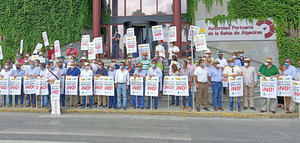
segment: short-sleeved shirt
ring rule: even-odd
[[[21,69],[18,71],[19,70],[14,70],[12,74],[12,76],[16,76],[23,77],[25,75],[25,71]]]
[[[242,66],[241,59],[236,59],[234,62],[236,66],[240,66],[238,67]]]
[[[73,47],[75,48],[70,49],[69,47],[66,52],[66,53],[70,53],[66,56],[71,56],[71,53],[74,53],[75,55],[79,54],[79,50],[78,52],[77,48]]]
[[[297,70],[296,69],[294,66],[291,65],[287,67],[283,73],[284,74],[292,77],[292,79],[295,79]]]
[[[146,77],[147,73],[145,70],[140,70],[142,71],[135,70],[134,75],[139,74],[141,76]]]
[[[40,68],[36,67],[34,68],[32,70],[32,68],[26,71],[25,74],[30,75],[40,75]]]
[[[115,40],[118,38],[120,38],[120,34],[118,32],[115,38],[116,39],[112,39],[113,44],[119,44],[119,40]],[[112,36],[112,37],[115,36],[115,32]]]
[[[197,76],[197,81],[200,82],[208,82],[208,78],[207,78],[209,71],[208,73],[208,68],[207,67],[201,68],[202,67],[197,67],[194,72],[194,75]]]
[[[222,69],[220,68],[218,69],[214,67],[212,67],[209,72],[209,76],[211,77],[211,81],[214,82],[222,82]]]
[[[259,71],[261,74],[267,77],[275,76],[275,75],[279,74],[279,72],[275,65],[273,65],[269,68],[265,65],[264,64],[260,67]]]
[[[70,68],[68,69],[66,74],[69,76],[76,76],[80,75],[80,71],[81,72],[79,68],[75,67],[73,70]]]
[[[148,60],[141,60],[142,66],[142,70],[148,71],[148,70],[150,66],[151,61],[147,59]]]
[[[228,64],[226,59],[224,58],[220,59],[220,58],[215,59],[218,60],[220,64],[221,67],[223,68],[227,66]]]
[[[171,52],[175,52],[176,53],[181,51],[179,50],[178,46],[173,46],[175,47],[169,47],[168,51],[169,53],[169,59],[172,59],[172,56],[175,55]]]
[[[93,71],[92,70],[88,70],[84,69],[82,70],[81,71],[80,76],[83,77],[88,77],[93,76]]]
[[[100,69],[99,68],[96,72],[96,75],[107,76],[108,76],[108,74],[107,70],[103,68],[102,70]]]
[[[233,75],[237,75],[237,74],[241,73],[241,68],[237,66],[232,67],[228,66],[227,65],[224,69],[223,74],[229,76]]]

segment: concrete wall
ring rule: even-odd
[[[238,41],[234,42],[230,41],[232,42],[207,42],[208,46],[211,50],[214,57],[216,57],[216,53],[220,50],[221,52],[222,50],[226,59],[227,59],[231,57],[231,53],[235,51],[241,50],[245,51],[245,56],[250,58],[252,61],[253,65],[257,68],[264,62],[263,60],[268,56],[273,58],[273,63],[277,66],[279,65],[278,54],[278,49],[275,41]],[[197,22],[198,26],[204,27],[203,23],[199,23],[199,20],[205,20],[206,18],[210,18],[214,17],[218,15],[226,15],[228,14],[227,9],[227,5],[230,0],[224,0],[223,5],[218,4],[214,3],[212,7],[210,12],[209,13],[205,5],[200,1],[198,4],[198,10],[195,17]]]

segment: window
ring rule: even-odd
[[[173,7],[172,9],[173,5],[173,0],[158,0],[158,15],[160,15],[173,14]]]
[[[142,13],[144,13],[146,15],[156,15],[156,0],[142,0]]]
[[[126,0],[126,16],[139,16],[140,14],[140,0]]]
[[[187,13],[187,0],[181,0],[181,12],[182,14]]]

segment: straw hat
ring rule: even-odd
[[[211,50],[209,49],[207,49],[205,53],[206,54],[211,54]]]
[[[193,58],[189,57],[188,56],[187,60],[191,60]]]
[[[218,60],[214,60],[213,63],[214,64],[219,64],[219,61]]]
[[[210,66],[211,64],[212,66],[213,60],[212,62],[211,58],[205,58],[204,60],[205,64]]]
[[[228,62],[235,61],[231,58],[226,61]]]
[[[272,58],[270,57],[265,57],[267,58],[263,61],[269,62],[272,62]]]
[[[245,58],[244,61],[249,61],[250,63],[250,59],[249,58]]]
[[[244,53],[244,51],[240,50],[236,52],[239,54]]]

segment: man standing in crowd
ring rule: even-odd
[[[214,58],[211,57],[211,53],[212,55],[211,50],[207,49],[205,53],[205,57],[203,58],[207,59],[211,59],[211,61],[214,61]]]
[[[235,65],[240,67],[241,65],[242,67],[241,61],[242,60],[238,59],[237,52],[233,52],[233,57],[232,57],[234,61],[234,63]]]
[[[63,62],[61,61],[59,61],[57,65],[58,66],[59,76],[66,76],[67,69],[64,67],[63,66]],[[60,101],[63,108],[65,105],[65,94],[63,93],[61,94],[60,95]]]
[[[244,66],[244,51],[241,50],[237,52],[237,59],[241,61],[241,66]]]
[[[81,73],[80,69],[78,68],[74,62],[71,62],[71,63],[68,70],[67,69],[66,75],[69,76],[74,76],[78,77]],[[75,98],[73,100],[75,101],[71,101],[70,105],[71,104],[72,106],[72,102],[73,102],[73,106],[77,107],[79,103],[80,99],[80,98],[79,96],[75,96]]]
[[[220,50],[218,53],[218,58],[215,60],[218,60],[222,69],[223,69],[228,65],[227,61],[223,56],[223,54]]]
[[[235,78],[237,76],[242,76],[241,70],[240,67],[236,66],[233,60],[233,59],[230,58],[228,61],[228,63],[229,65],[225,67],[223,72],[223,76],[227,78],[229,77],[233,77]],[[234,110],[233,105],[234,107],[234,97],[229,97],[230,107],[230,111],[233,111]],[[238,100],[236,104],[237,107],[238,105],[238,111],[241,111],[240,104],[240,97],[237,97]]]
[[[169,47],[167,55],[168,55],[169,62],[169,66],[170,64],[173,56],[174,54],[177,58],[180,52],[179,48],[177,48],[179,47],[175,45],[175,42],[171,42],[171,47]]]
[[[116,108],[117,108],[117,94],[116,96],[117,92],[117,87],[115,87],[114,96],[110,96],[109,99],[109,108],[113,107]],[[109,66],[108,72],[108,76],[113,77],[114,79],[115,82],[116,69],[115,71],[115,64],[113,63],[112,62]]]
[[[11,61],[6,60],[8,61],[5,63],[4,69],[1,70],[0,76],[1,78],[5,78],[9,79],[10,75],[11,77],[13,73],[13,70],[11,66]],[[9,106],[12,106],[12,95],[9,95]],[[6,95],[3,95],[3,99],[4,97],[3,102],[4,104],[2,105],[6,106]]]
[[[30,65],[30,69],[25,72],[25,76],[30,77],[36,77],[40,75],[40,69],[39,67],[35,67],[35,63],[33,62],[31,62]],[[25,107],[30,107],[32,105],[34,107],[36,107],[36,98],[35,94],[30,94],[32,95],[28,95],[28,105]]]
[[[148,57],[147,53],[143,53],[142,60],[140,61],[142,64],[143,65],[142,70],[145,70],[147,72],[150,66],[151,60],[150,62],[150,58],[149,60]]]
[[[283,70],[282,68],[281,75],[284,76],[291,76],[294,81],[296,76],[297,71],[295,67],[292,65],[291,60],[290,58],[286,58],[285,61],[284,65],[283,66]],[[291,101],[291,97],[284,97],[285,102],[286,100],[286,105],[283,106],[286,106],[286,111],[287,109],[286,113],[292,113],[289,110],[289,106]]]
[[[144,105],[145,89],[145,79],[147,72],[144,70],[142,70],[142,64],[140,61],[137,65],[136,69],[134,73],[133,77],[143,77],[144,79],[143,87],[144,86],[143,90],[144,88],[143,92],[143,96],[138,96],[137,99],[136,103],[136,105],[137,103],[136,108],[139,108],[144,109]]]
[[[155,60],[152,60],[151,63],[152,67],[148,70],[147,75],[148,76],[151,78],[154,77],[159,77],[160,81],[159,79],[160,82],[162,77],[162,72],[160,68],[156,67],[156,63],[157,64]],[[154,97],[154,109],[157,109],[158,107],[158,97]],[[150,109],[151,105],[151,98],[149,95],[148,100],[148,104],[147,109]],[[159,87],[158,90],[160,89]]]
[[[112,36],[112,54],[111,58],[114,59],[118,59],[119,49],[120,34],[118,33],[118,29],[115,29],[115,32]]]
[[[113,64],[115,70],[117,70],[121,67],[116,63],[116,59],[114,58],[112,59],[111,60],[111,64]],[[110,65],[106,68],[109,69]]]
[[[243,77],[243,100],[244,104],[243,110],[247,110],[248,106],[248,93],[249,95],[249,99],[250,109],[255,110],[256,110],[254,105],[253,92],[255,86],[256,88],[257,84],[257,73],[254,67],[250,65],[250,60],[251,59],[247,58],[245,59],[244,60],[244,66],[241,67],[241,69]]]
[[[66,55],[69,56],[74,56],[78,58],[79,54],[79,50],[78,52],[77,48],[74,47],[72,43],[71,44],[70,42],[69,47],[66,52]]]
[[[96,74],[96,77],[104,76],[108,76],[108,72],[107,71],[104,67],[104,62],[100,61],[99,64],[99,68],[97,70],[95,76]],[[99,102],[100,107],[102,104],[103,108],[107,108],[105,107],[108,106],[106,101],[107,99],[107,97],[102,95],[99,95],[100,101],[99,100],[100,104]]]
[[[19,63],[17,64],[16,65],[16,70],[13,71],[12,76],[16,77],[14,78],[21,77],[22,77],[22,82],[20,83],[23,83],[23,78],[25,74],[25,71],[21,69],[21,65],[23,64]],[[24,96],[23,88],[23,84],[21,84],[21,94],[20,96],[16,96],[15,99],[15,105],[17,108],[18,104],[18,97],[20,97],[20,108],[24,107],[23,106]]]
[[[188,68],[188,63],[185,59],[182,63],[183,66],[180,71],[180,76],[187,76],[188,78],[189,88],[188,103],[188,110],[190,111],[192,110],[192,106],[193,98],[191,93],[193,82],[193,76],[194,72],[193,72],[192,68]],[[182,100],[183,100],[183,107],[182,105],[181,109],[185,109],[186,107],[186,102],[185,97],[186,99],[185,95]]]
[[[291,101],[289,106],[289,110],[286,112],[289,114],[295,112],[295,111],[297,105],[297,103],[292,100]],[[297,65],[298,63],[298,68],[296,70],[296,74],[295,79],[296,81],[300,81],[300,61],[298,61]],[[299,110],[298,112],[300,112]]]
[[[130,105],[132,108],[136,108],[136,101],[134,100],[136,100],[135,96],[131,95],[130,94],[130,84],[127,90],[127,97],[130,97]],[[132,67],[130,62],[128,62],[125,64],[125,68],[129,73],[129,77],[133,76],[133,75],[135,71]]]
[[[211,83],[213,92],[213,106],[215,111],[219,110],[223,111],[222,104],[222,70],[220,66],[218,61],[216,60],[213,61],[213,66],[209,71],[209,76],[208,78]]]
[[[123,95],[123,109],[126,110],[127,110],[127,95],[126,93],[129,87],[129,74],[128,70],[125,69],[125,64],[126,63],[122,62],[119,70],[116,71],[115,80],[115,86],[117,89],[117,109],[120,109],[121,107],[121,95]]]
[[[93,77],[93,70],[92,72],[91,67],[89,63],[87,62],[84,63],[84,67],[80,72],[80,77]],[[82,102],[83,106],[80,108],[82,109],[86,107],[87,97],[88,96],[82,96]],[[91,109],[93,105],[93,95],[89,95],[89,108]]]
[[[267,57],[265,60],[265,62],[259,69],[259,73],[257,74],[261,77],[259,78],[267,78],[265,77],[275,78],[279,76],[279,72],[276,66],[272,64],[272,59],[271,57]],[[276,107],[277,99],[275,98],[270,98],[270,109],[273,114],[276,114]],[[267,99],[265,99],[265,102],[264,102],[260,112],[263,113],[267,108]]]
[[[50,96],[51,92],[51,83],[55,81],[55,80],[59,80],[60,78],[58,69],[56,69],[53,62],[50,62],[48,65],[48,69],[47,69],[43,78],[45,80],[47,80],[48,84],[48,89],[49,93],[48,94],[50,95],[46,96],[49,98],[45,98],[46,101],[44,102],[49,103]]]
[[[207,106],[208,87],[208,68],[207,68],[203,59],[201,59],[198,61],[199,67],[196,68],[194,73],[196,85],[197,85],[198,93],[196,96],[196,109],[199,113],[200,109],[200,101],[202,97],[202,99],[204,108],[203,109],[207,111],[209,111],[208,107]]]

